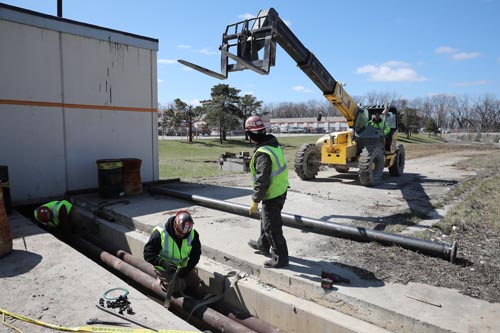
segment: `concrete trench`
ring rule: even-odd
[[[259,266],[215,249],[203,245],[203,256],[197,266],[199,274],[211,293],[218,294],[225,293],[224,301],[231,306],[249,314],[283,331],[290,332],[409,332],[417,331],[444,332],[441,328],[405,316],[343,294],[323,290],[319,284],[312,284],[300,279],[284,275],[275,270],[263,269]],[[105,218],[95,216],[93,212],[98,208],[84,198],[74,197],[76,224],[81,231],[114,248],[121,249],[142,260],[144,244],[148,241],[150,227],[123,215],[118,214],[110,209],[106,211]],[[225,292],[231,283],[230,275],[236,273],[245,275],[230,292]]]

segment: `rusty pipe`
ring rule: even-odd
[[[354,240],[365,241],[374,241],[384,245],[397,245],[404,248],[433,256],[444,258],[452,262],[456,259],[457,247],[456,241],[451,244],[431,241],[369,229],[361,227],[355,227],[327,221],[323,221],[297,215],[281,213],[283,223],[289,225],[301,228],[308,228],[312,231],[320,232],[339,237],[346,237]],[[255,219],[259,219],[259,214],[248,215],[249,207],[245,205],[238,204],[169,189],[162,187],[150,187],[150,193],[164,195],[187,201],[193,202],[201,206]]]
[[[161,298],[165,298],[166,294],[161,288],[156,279],[113,255],[103,250],[83,239],[78,238],[72,240],[75,245],[84,249],[91,255],[97,258],[110,267],[130,278],[144,287],[152,291]],[[214,310],[205,306],[202,306],[192,314],[196,317],[201,319],[207,324],[221,332],[234,333],[258,333],[233,320],[226,317]],[[179,297],[171,299],[171,305],[178,310],[189,313],[193,309],[197,302],[183,297]]]
[[[246,313],[236,311],[227,305],[212,304],[215,309],[226,316],[255,331],[261,333],[286,333],[280,329],[275,327],[268,323]],[[152,265],[140,258],[135,257],[129,253],[123,250],[118,250],[116,253],[117,257],[147,274],[151,276],[156,276]]]

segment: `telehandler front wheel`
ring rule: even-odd
[[[361,152],[358,164],[359,170],[359,178],[362,185],[367,186],[375,186],[380,184],[382,177],[384,165],[384,152],[382,148],[376,148],[368,149],[365,147]]]
[[[400,176],[403,174],[405,163],[405,152],[404,147],[402,144],[398,144],[396,150],[395,155],[396,153],[394,164],[389,167],[389,171],[391,176]]]
[[[310,180],[314,179],[318,172],[320,167],[321,162],[321,153],[315,144],[303,144],[297,152],[295,156],[295,162],[294,166],[297,174],[302,180]]]

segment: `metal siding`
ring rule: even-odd
[[[157,136],[156,132],[157,114],[147,109],[157,109],[156,52],[153,50],[54,31],[17,23],[0,18],[0,72],[0,98],[4,103],[0,103],[0,164],[9,166],[12,199],[15,204],[30,203],[63,196],[65,191],[96,187],[98,183],[96,160],[103,158],[142,158],[141,177],[143,181],[159,180]],[[8,100],[15,100],[21,103],[55,103],[60,106],[38,106],[5,104]],[[141,111],[125,110],[128,106],[144,109]],[[62,107],[62,103],[75,105],[71,107]],[[116,105],[120,111],[109,109]],[[101,110],[94,106],[105,106]],[[30,18],[23,20],[29,22]]]

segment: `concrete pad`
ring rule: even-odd
[[[447,289],[412,283],[404,285],[362,280],[348,270],[336,265],[335,252],[316,253],[309,250],[311,244],[327,243],[331,237],[284,226],[290,254],[290,266],[284,269],[267,269],[262,267],[262,263],[266,258],[250,249],[247,244],[248,239],[256,239],[259,232],[259,221],[252,219],[198,206],[191,203],[163,196],[145,194],[140,196],[127,198],[129,205],[120,204],[109,206],[110,214],[116,214],[115,223],[121,221],[147,238],[150,231],[155,225],[162,225],[169,216],[179,209],[188,209],[194,216],[195,228],[199,231],[204,255],[208,258],[253,275],[267,288],[272,287],[289,294],[364,321],[395,332],[413,332],[417,331],[434,332],[500,332],[500,321],[496,320],[500,314],[500,306],[459,294],[456,290]],[[332,212],[342,211],[342,200],[330,202],[321,197],[290,190],[284,212],[325,220],[339,221],[340,215],[332,215]],[[218,185],[183,183],[163,185],[170,189],[240,204],[248,204],[251,192],[249,187],[229,187]],[[351,284],[339,284],[326,293],[320,286],[320,275],[323,270],[335,272],[351,280]],[[103,200],[93,195],[83,195],[73,198],[78,202],[84,203],[91,209]],[[346,219],[360,212],[343,212]],[[381,189],[363,188],[359,190],[376,192]],[[320,183],[317,190],[323,190]]]
[[[125,316],[146,326],[156,329],[173,329],[199,333],[199,330],[179,318],[154,301],[108,271],[36,225],[15,211],[7,218],[13,235],[13,251],[0,259],[0,308],[7,311],[47,323],[67,327],[87,326],[85,322],[92,318],[117,322],[127,322],[122,319],[102,311],[96,307],[104,292],[112,288],[124,288],[129,291],[128,298],[135,314]],[[7,321],[24,332],[53,333],[53,329],[8,319]],[[15,332],[7,328],[0,324],[0,332]],[[131,323],[129,328],[141,328]]]

